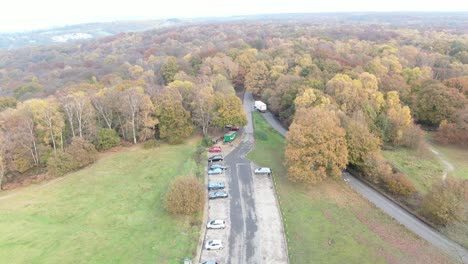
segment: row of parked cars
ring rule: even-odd
[[[217,154],[212,156],[208,158],[208,169],[207,173],[212,176],[217,175],[223,174],[227,167],[223,164],[224,158],[221,154]],[[207,187],[208,191],[210,191],[208,197],[210,200],[224,198],[228,198],[228,193],[224,190],[226,186],[224,182],[220,181],[215,181],[209,180]],[[203,247],[207,250],[222,250],[224,247],[221,239],[213,239],[207,241]],[[207,229],[223,229],[227,226],[225,220],[219,219],[209,220],[206,226]],[[208,149],[208,152],[213,153],[221,153],[222,151],[220,146],[215,146]],[[214,264],[218,262],[211,260],[202,262],[208,264]]]

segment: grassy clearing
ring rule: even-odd
[[[447,161],[451,163],[454,167],[454,171],[450,175],[460,178],[464,179],[468,179],[468,150],[464,149],[454,146],[450,146],[434,145],[435,149],[440,152]]]
[[[433,183],[440,179],[441,179],[444,169],[443,165],[437,157],[426,148],[422,148],[421,150],[413,150],[405,148],[398,148],[394,150],[386,150],[382,152],[386,160],[388,161],[399,170],[408,176],[417,189],[417,191],[423,194],[427,193]]]
[[[270,127],[258,113],[254,113],[255,130],[264,132],[267,137],[263,141],[257,137],[254,150],[248,154],[249,158],[259,164],[272,167],[277,184],[280,202],[288,239],[289,255],[291,263],[438,263],[447,263],[451,262],[442,253],[408,231],[363,199],[340,180],[331,180],[312,187],[307,187],[289,182],[286,177],[286,169],[284,165],[284,154],[285,140]]]
[[[191,217],[174,217],[167,214],[163,208],[164,195],[168,186],[175,177],[191,174],[196,166],[191,156],[195,149],[193,143],[188,145],[170,146],[164,145],[157,149],[145,150],[140,147],[127,148],[120,152],[107,155],[91,166],[65,177],[46,186],[34,185],[14,192],[12,197],[0,200],[0,229],[3,233],[0,237],[0,259],[13,263],[180,263],[182,257],[195,255],[199,235],[201,216]]]

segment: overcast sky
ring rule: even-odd
[[[256,14],[277,13],[333,12],[372,11],[468,11],[468,1],[458,0],[319,0],[289,0],[285,1],[273,0],[180,0],[75,0],[2,0],[0,8],[0,31],[21,31],[49,27],[83,23],[134,19],[186,17],[226,16]]]

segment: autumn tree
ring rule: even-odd
[[[468,206],[468,182],[449,177],[443,181],[433,184],[430,191],[424,196],[421,206],[422,214],[432,222],[438,225],[445,226],[456,221],[467,221],[465,217],[466,206]]]
[[[198,212],[202,210],[204,205],[205,197],[206,194],[204,186],[194,177],[179,177],[172,183],[166,195],[165,204],[166,210],[173,214],[179,214],[190,215]]]
[[[193,113],[192,118],[193,122],[202,129],[203,136],[207,136],[208,132],[208,128],[209,128],[214,116],[215,106],[215,100],[214,102],[215,97],[213,91],[211,87],[207,85],[200,85],[197,90],[199,91],[194,95],[193,102],[191,106],[192,112]]]
[[[247,123],[247,118],[245,113],[243,109],[242,101],[235,95],[225,95],[218,93],[215,96],[215,113],[213,119],[213,125],[221,128],[227,125],[232,125],[245,126]]]
[[[4,109],[11,108],[15,108],[18,102],[15,97],[8,97],[0,96],[0,111],[3,111]]]
[[[95,126],[95,111],[92,105],[91,100],[88,94],[82,91],[78,91],[65,94],[59,94],[59,100],[66,115],[73,137],[77,136],[82,137],[85,135],[90,135],[94,132]]]
[[[130,130],[130,134],[129,139],[130,137],[135,145],[139,141],[143,141],[154,136],[154,128],[158,121],[154,116],[154,106],[149,96],[145,93],[143,88],[138,83],[132,82],[124,83],[115,88],[119,90],[119,101],[122,131],[124,136],[128,135],[127,130]]]
[[[341,109],[347,113],[350,114],[358,110],[362,109],[363,104],[368,100],[368,96],[364,89],[362,84],[360,80],[353,80],[347,75],[342,74],[338,74],[327,82],[326,89],[326,93],[333,97],[338,104],[339,104]],[[371,89],[372,85],[368,85],[365,89]]]
[[[179,65],[177,61],[177,58],[173,57],[169,57],[164,65],[162,66],[161,70],[161,74],[166,85],[174,81],[174,77],[179,70]]]
[[[246,76],[245,83],[246,89],[256,96],[260,96],[263,91],[267,88],[269,80],[269,72],[267,67],[263,61],[258,61],[252,65],[249,72]]]
[[[55,152],[59,148],[63,148],[63,140],[64,118],[62,113],[60,110],[60,105],[55,97],[50,97],[44,100],[42,99],[32,99],[24,102],[20,107],[24,112],[31,116],[38,134],[39,134],[45,144],[51,144]]]
[[[3,136],[3,149],[5,154],[4,159],[5,165],[8,169],[23,172],[32,167],[40,165],[40,154],[39,145],[36,128],[31,115],[24,111],[18,110],[8,109],[0,113],[0,130]]]
[[[118,99],[118,91],[108,88],[104,88],[95,93],[91,97],[91,101],[96,113],[97,113],[98,120],[104,121],[104,124],[110,129],[114,128],[115,124],[114,117],[115,119],[115,113],[119,110]]]
[[[348,150],[348,157],[349,163],[361,169],[365,166],[365,162],[367,157],[372,153],[379,152],[381,143],[380,139],[370,132],[367,125],[352,119],[348,119],[345,123],[347,148]]]
[[[348,153],[345,136],[345,130],[340,127],[340,121],[334,112],[330,110],[318,107],[304,109],[299,109],[296,113],[294,120],[289,129],[287,136],[286,157],[288,169],[288,178],[294,182],[316,183],[321,181],[328,177],[339,177],[342,171],[346,166],[348,162]]]
[[[171,144],[177,144],[181,143],[192,134],[193,128],[190,117],[190,113],[184,108],[182,98],[178,90],[166,86],[157,97],[157,104],[156,111],[159,121],[159,129],[160,137],[167,140]]]
[[[426,85],[417,93],[413,107],[415,116],[420,122],[431,125],[438,126],[443,119],[452,121],[455,113],[457,110],[463,108],[467,102],[466,98],[456,88],[449,88],[442,84],[438,83],[435,83]]]

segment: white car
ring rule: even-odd
[[[255,175],[256,174],[269,174],[267,175],[271,174],[271,169],[266,167],[261,167],[254,170]]]
[[[223,245],[221,241],[222,240],[211,240],[207,242],[206,241],[205,248],[207,250],[221,250],[223,249]]]
[[[209,229],[224,229],[225,227],[225,221],[223,220],[213,220],[208,222],[207,227]]]

